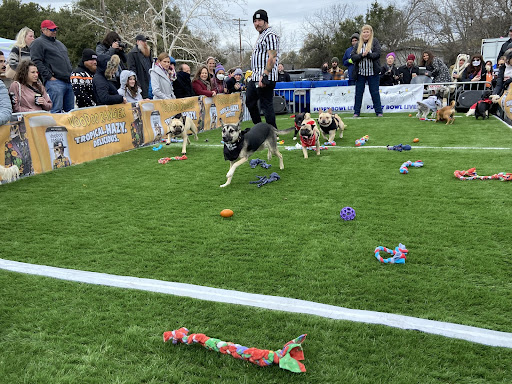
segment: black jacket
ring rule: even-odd
[[[373,71],[374,75],[379,75],[381,70],[380,61],[379,63],[381,52],[381,47],[379,42],[374,36],[371,52],[366,56],[373,61]],[[359,64],[363,58],[362,53],[356,53],[357,49],[357,45],[352,51],[351,58],[354,64],[354,68],[352,76],[353,76],[353,81],[357,79],[359,68]]]
[[[70,82],[70,75],[72,71],[72,67],[69,58],[67,49],[63,43],[56,39],[42,34],[41,36],[34,40],[30,47],[31,60],[36,64],[39,74],[43,81],[45,83],[53,77],[65,82]]]
[[[504,76],[506,65],[500,65],[499,69],[496,86],[493,91],[493,94],[500,95],[502,95],[503,91],[509,86],[512,81],[512,78],[505,81]]]
[[[397,85],[398,83],[399,75],[398,68],[394,65],[393,64],[391,68],[386,64],[382,66],[380,73],[380,85],[383,86],[390,86]]]
[[[96,100],[97,105],[110,105],[119,104],[123,102],[123,96],[119,95],[118,91],[115,86],[112,82],[106,79],[105,72],[107,65],[111,57],[107,55],[100,55],[97,60],[97,69],[93,79],[94,96]]]
[[[498,62],[500,57],[504,56],[504,54],[508,47],[512,42],[512,38],[510,38],[503,44],[501,48],[498,56],[496,60],[496,64]]]
[[[402,65],[402,66],[398,68],[398,70],[400,78],[400,83],[403,84],[410,84],[412,79],[412,75],[414,72],[417,76],[419,73],[419,67],[415,65],[409,68],[407,65]]]
[[[464,89],[469,90],[485,90],[485,84],[481,83],[477,85],[464,84]],[[472,78],[467,77],[469,76],[468,71],[469,67],[466,67],[464,71],[462,73],[459,79],[460,82],[467,82],[471,81]],[[482,62],[481,77],[480,81],[485,81],[487,72],[484,62],[483,64]]]
[[[192,86],[191,78],[189,73],[182,71],[178,71],[176,80],[173,83],[173,88],[176,98],[183,98],[195,96]]]
[[[127,56],[127,61],[128,69],[136,73],[138,82],[141,88],[142,92],[142,96],[144,99],[148,98],[148,93],[150,82],[150,76],[149,71],[152,66],[152,52],[150,51],[149,57],[145,57],[142,52],[138,48],[136,44],[132,49]]]

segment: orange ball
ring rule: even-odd
[[[412,117],[412,114],[410,114],[407,116]]]
[[[414,138],[413,141],[415,143],[419,142],[419,138]]]
[[[220,216],[225,217],[225,218],[233,216],[234,212],[231,210],[229,209],[225,209],[220,212]]]

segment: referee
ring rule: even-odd
[[[259,99],[261,108],[264,112],[265,119],[267,123],[277,128],[273,103],[274,90],[276,82],[278,78],[278,64],[279,38],[269,25],[267,12],[260,9],[253,14],[253,24],[255,28],[260,34],[251,57],[251,65],[252,75],[247,86],[246,97],[246,105],[250,113],[253,124],[261,122],[260,112],[257,104]]]

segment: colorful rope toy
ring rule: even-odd
[[[326,141],[325,143],[324,141],[324,146],[336,146],[336,142],[334,141]]]
[[[369,142],[369,135],[366,135],[355,141],[355,146],[357,147],[365,145],[368,140]]]
[[[187,156],[185,155],[181,155],[183,156],[178,156],[170,158],[169,157],[161,158],[157,161],[161,164],[165,164],[170,161],[173,160],[187,160]]]
[[[506,173],[502,172],[489,176],[478,176],[476,172],[476,168],[472,168],[468,170],[457,170],[453,173],[455,177],[461,180],[494,180],[498,179],[501,181],[512,181],[512,173]]]
[[[400,168],[400,173],[405,174],[406,174],[409,172],[408,167],[412,166],[415,167],[423,167],[424,164],[423,164],[422,160],[418,160],[414,162],[408,161],[407,161],[402,164]]]
[[[307,335],[304,334],[286,343],[283,348],[277,351],[264,350],[255,348],[249,348],[233,343],[211,338],[203,334],[190,334],[187,328],[183,327],[177,330],[164,332],[163,337],[164,342],[170,341],[174,344],[182,343],[189,345],[197,342],[207,349],[222,353],[223,354],[228,354],[235,358],[248,361],[252,363],[263,367],[278,363],[280,368],[288,370],[295,373],[306,372],[306,367],[299,361],[304,359],[302,344]]]
[[[400,243],[394,250],[381,246],[377,247],[374,252],[376,257],[381,263],[394,264],[405,264],[406,256],[408,252],[404,244]],[[383,259],[380,255],[380,251],[383,251],[389,254],[394,255],[387,259]]]
[[[347,206],[347,207],[342,208],[340,212],[340,216],[343,220],[347,221],[354,220],[354,219],[356,215],[355,210],[351,207]]]
[[[403,145],[401,142],[401,144],[393,146],[386,145],[388,150],[393,150],[401,152],[404,150],[405,151],[411,150],[411,146],[406,144],[407,145]]]

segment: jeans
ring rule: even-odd
[[[371,96],[373,102],[374,108],[376,114],[382,114],[382,107],[380,98],[379,89],[380,76],[378,75],[365,76],[358,74],[355,83],[355,97],[354,114],[360,115],[362,101],[365,87],[365,85],[367,82]]]
[[[71,83],[56,79],[57,80],[48,80],[45,85],[48,94],[52,102],[52,107],[50,112],[55,113],[68,112],[74,108],[74,95]]]
[[[249,111],[253,123],[256,124],[262,121],[261,118],[258,106],[258,99],[260,102],[260,106],[264,113],[265,119],[267,123],[277,128],[273,103],[275,82],[270,80],[270,84],[263,87],[255,87],[259,82],[249,81],[246,93],[246,105]]]

